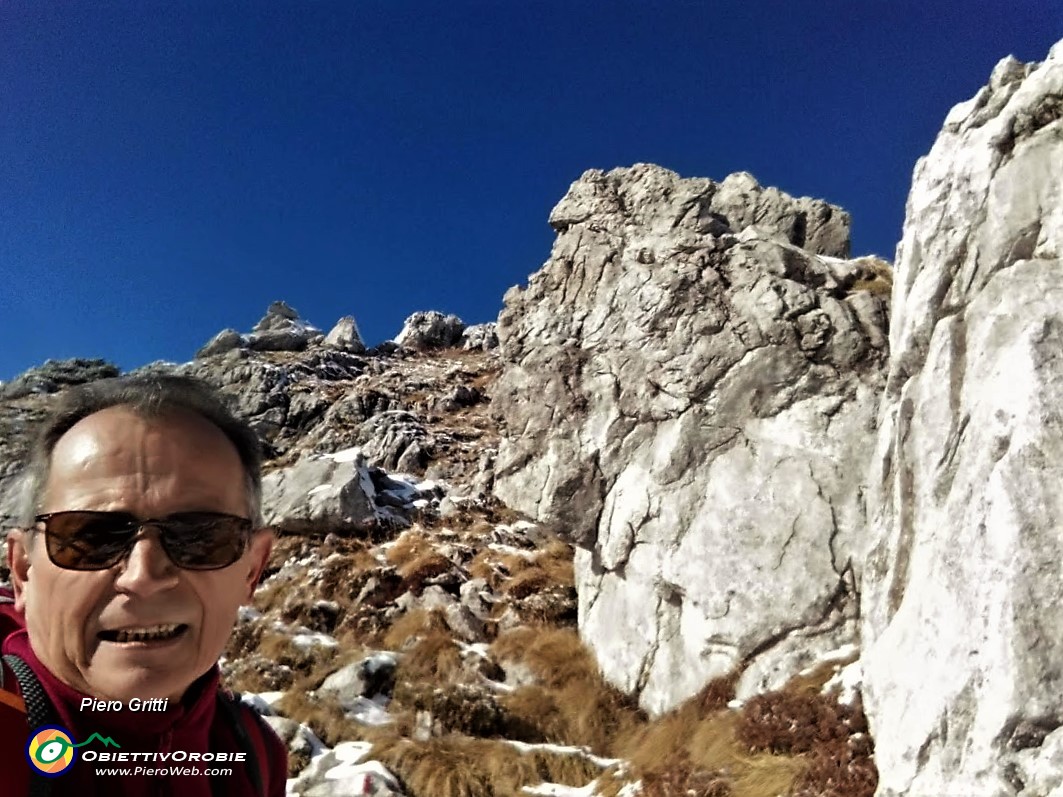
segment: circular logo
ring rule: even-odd
[[[66,729],[56,726],[47,726],[38,729],[29,739],[26,749],[26,755],[30,765],[38,772],[50,778],[64,773],[75,761],[76,753],[71,736]]]

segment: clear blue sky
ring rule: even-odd
[[[353,313],[369,345],[394,336],[411,311],[439,308],[473,323],[496,318],[504,291],[539,268],[551,250],[547,213],[583,170],[654,161],[687,176],[723,177],[741,169],[790,193],[824,198],[852,212],[854,253],[894,254],[914,162],[929,148],[949,107],[975,94],[1001,56],[1040,61],[1063,32],[1063,4],[1056,0],[702,2],[601,0],[597,2],[352,0],[321,2],[142,0],[4,0],[0,5],[0,380],[51,357],[99,356],[128,369],[155,359],[185,361],[220,328],[250,329],[273,299],[283,298],[321,328]]]

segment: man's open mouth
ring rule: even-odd
[[[157,642],[173,640],[182,635],[189,627],[185,624],[161,624],[139,628],[114,629],[101,631],[98,635],[101,640],[109,642],[124,643],[149,642]]]

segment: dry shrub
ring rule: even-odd
[[[617,736],[622,736],[641,721],[641,715],[634,701],[606,683],[599,673],[595,673],[594,678],[586,681],[576,681],[564,686],[558,697],[567,726],[565,739],[569,743],[588,747],[604,754],[612,754]]]
[[[403,578],[405,588],[416,595],[420,595],[427,580],[446,573],[454,567],[453,563],[446,557],[435,551],[424,554],[406,562],[398,568],[399,575]]]
[[[795,794],[835,797],[871,797],[877,786],[878,776],[873,760],[873,745],[868,734],[867,723],[859,699],[850,706],[839,704],[830,696],[787,690],[761,695],[748,702],[743,709],[737,732],[740,742],[750,750],[802,756],[807,766],[794,783]]]
[[[810,763],[807,771],[797,782],[793,797],[871,797],[877,789],[878,773],[872,757],[872,745],[868,737],[852,740],[844,747],[838,746],[817,750],[810,754]]]
[[[631,761],[633,772],[644,781],[645,794],[653,797],[673,795],[726,795],[730,797],[775,797],[788,793],[808,768],[808,762],[801,757],[752,751],[736,737],[741,720],[739,715],[724,708],[734,696],[737,673],[710,682],[696,695],[666,714],[627,733],[618,742],[618,754]]]
[[[823,746],[846,741],[852,733],[867,731],[866,720],[850,707],[840,705],[831,698],[817,695],[778,691],[757,696],[746,703],[742,710],[737,732],[740,742],[752,751],[791,754],[809,753]]]

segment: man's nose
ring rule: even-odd
[[[141,596],[155,593],[175,586],[178,581],[178,571],[161,546],[157,531],[149,527],[142,529],[129,554],[118,566],[118,574],[114,583],[118,591],[136,594]]]

